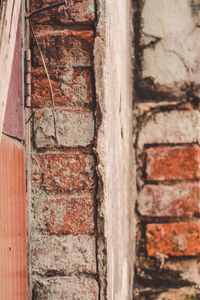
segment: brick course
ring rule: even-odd
[[[99,284],[96,278],[97,269],[96,254],[96,199],[95,158],[93,153],[95,126],[94,116],[95,102],[93,79],[93,54],[95,11],[94,0],[84,0],[80,1],[70,0],[63,5],[54,7],[31,16],[32,24],[37,41],[40,46],[48,71],[54,95],[54,110],[53,108],[49,84],[47,77],[35,39],[31,36],[32,64],[32,96],[31,103],[34,115],[32,119],[32,168],[31,239],[31,258],[33,299],[87,299],[94,300],[98,299]],[[31,12],[51,5],[58,4],[57,0],[31,0]]]
[[[147,174],[147,180],[156,180],[160,181],[167,180],[193,179],[200,179],[200,150],[199,146],[195,145],[185,146],[169,147],[165,146],[161,147],[147,149],[146,151],[147,157],[146,162],[147,166],[146,170]]]
[[[200,187],[199,183],[180,183],[182,184],[164,185],[145,185],[139,194],[138,198],[138,202],[139,206],[138,208],[140,213],[145,216],[160,217],[191,217],[200,214]]]

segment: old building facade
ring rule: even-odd
[[[2,250],[0,260],[2,268],[0,292],[1,299],[60,299],[123,300],[200,299],[200,227],[199,223],[200,203],[200,163],[199,140],[200,135],[199,90],[200,59],[199,54],[199,12],[200,4],[198,0],[108,0],[31,0],[20,3],[2,1],[2,24],[11,24],[8,28],[4,25],[0,53],[1,70],[5,70],[5,77],[0,79],[0,86],[3,91],[0,97],[0,130],[2,134],[0,150],[0,202],[2,214],[0,226]],[[18,33],[14,24],[20,19]]]

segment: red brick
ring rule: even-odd
[[[42,30],[44,31],[37,32],[36,37],[41,49],[45,61],[48,69],[53,69],[75,67],[87,67],[92,65],[94,34],[93,30],[82,31],[60,30],[56,30],[48,31]],[[39,51],[34,41],[32,40],[33,61],[32,61],[33,67],[43,67],[42,61],[40,56]]]
[[[158,253],[167,255],[178,256],[193,256],[200,255],[200,225],[196,224],[176,223],[170,224],[148,224],[146,228],[147,246],[147,252],[148,256],[154,256]]]
[[[67,0],[66,3],[68,5],[63,5],[58,7],[47,10],[36,15],[32,16],[32,20],[33,24],[51,25],[55,25],[57,24],[61,25],[70,24],[75,24],[79,23],[84,24],[90,24],[95,21],[94,0],[84,0],[80,1],[74,0]],[[31,7],[31,12],[48,6],[59,2],[55,0],[32,0]]]
[[[87,194],[71,196],[66,196],[62,198],[54,198],[46,199],[42,205],[42,213],[44,216],[44,221],[47,227],[50,234],[67,234],[65,233],[74,234],[94,233],[94,194],[88,193]],[[37,219],[37,211],[35,216]]]
[[[94,157],[88,154],[76,153],[71,152],[69,153],[38,154],[32,156],[32,184],[37,187],[39,187],[47,191],[47,192],[52,191],[60,192],[73,191],[82,191],[87,189],[90,190],[94,188]]]
[[[169,147],[165,146],[147,149],[146,152],[147,156],[146,161],[146,165],[147,180],[169,180],[192,179],[200,179],[200,164],[199,166],[200,158],[200,150],[199,146],[195,145],[185,146]]]
[[[143,189],[140,192],[138,198],[138,207],[140,214],[144,216],[161,217],[165,217],[188,216],[190,217],[196,214],[199,215],[200,213],[200,183],[181,183],[183,184],[167,185],[145,185]]]
[[[91,70],[64,69],[60,70],[49,70],[49,73],[54,93],[54,101],[55,105],[60,105],[71,108],[89,108],[93,106],[93,89],[91,79]],[[49,85],[46,74],[43,67],[38,69],[32,69],[32,106],[40,107],[49,106],[51,105],[51,97]]]

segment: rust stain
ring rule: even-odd
[[[10,138],[3,136],[0,145],[0,299],[7,300],[24,300],[28,298],[27,287],[27,262],[26,239],[26,199],[25,176],[25,160],[24,156],[25,154],[24,147],[18,142]]]

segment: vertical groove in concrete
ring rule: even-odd
[[[97,170],[99,178],[101,184],[98,193],[99,198],[98,217],[99,230],[102,235],[103,242],[99,240],[99,265],[104,258],[101,257],[101,250],[100,246],[106,248],[106,267],[100,269],[100,280],[102,285],[101,299],[118,299],[123,300],[132,298],[133,267],[134,255],[134,216],[135,187],[134,154],[132,144],[132,67],[132,40],[133,36],[131,26],[132,18],[131,1],[97,1],[98,13],[97,11],[98,20],[94,52],[97,108],[96,111],[98,128],[97,133],[97,145],[96,149],[98,161]]]

